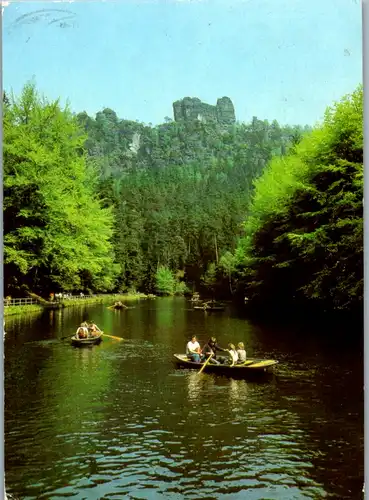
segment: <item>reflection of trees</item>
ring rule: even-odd
[[[22,345],[22,349],[17,343],[10,344],[6,350],[6,363],[4,423],[5,446],[6,450],[5,465],[8,483],[21,485],[44,484],[65,486],[72,476],[65,462],[75,463],[78,456],[85,457],[94,452],[96,447],[95,436],[97,423],[105,418],[103,409],[111,375],[111,364],[106,355],[113,346],[111,341],[92,348],[74,348],[69,343],[55,342],[40,342]],[[16,492],[21,496],[39,496],[25,485],[23,492]],[[83,475],[82,471],[86,462],[84,458],[75,471],[76,475]],[[46,315],[44,325],[48,327],[50,316]]]
[[[362,367],[356,351],[344,344],[341,355],[332,344],[325,347],[316,340],[290,337],[283,333],[256,328],[245,322],[242,331],[240,323],[224,316],[205,320],[202,316],[185,312],[188,322],[183,318],[184,304],[173,302],[172,326],[165,329],[148,302],[121,315],[120,321],[132,341],[117,343],[108,339],[93,349],[74,349],[69,344],[56,343],[37,346],[21,343],[27,339],[49,333],[49,320],[35,320],[33,326],[25,322],[16,336],[10,329],[6,339],[5,373],[6,383],[5,426],[6,466],[7,478],[14,484],[55,483],[55,476],[59,477],[61,485],[90,473],[89,456],[97,458],[97,480],[106,480],[114,468],[136,474],[135,464],[142,463],[149,470],[156,466],[165,474],[173,472],[179,491],[185,491],[190,475],[201,491],[208,488],[212,496],[240,489],[249,481],[250,498],[292,498],[324,498],[324,490],[336,493],[338,498],[353,498],[362,488]],[[235,337],[247,337],[250,352],[278,358],[282,361],[272,382],[259,383],[192,371],[174,369],[169,363],[175,347],[182,345],[192,331],[217,335],[224,345]],[[61,318],[55,310],[55,330],[65,334],[80,318],[78,309],[74,316],[66,308]],[[105,309],[94,306],[95,318],[105,326]],[[156,481],[153,476],[143,476],[142,483]],[[257,495],[251,484],[258,484]]]
[[[346,334],[344,342],[339,340],[342,333],[337,327],[331,333],[328,329],[314,331],[301,327],[297,330],[260,326],[255,329],[258,334],[254,344],[254,352],[277,358],[282,362],[277,368],[276,391],[278,406],[291,412],[298,417],[300,430],[305,433],[304,444],[304,454],[309,457],[315,471],[310,473],[316,480],[325,485],[326,491],[338,494],[337,498],[355,498],[361,491],[363,480],[363,377],[361,345]]]
[[[173,307],[175,299],[172,297],[167,297],[165,300],[159,301],[155,303],[156,318],[157,326],[162,330],[166,330],[171,329],[173,325],[174,307]]]
[[[306,434],[304,445],[305,451],[314,467],[313,476],[325,486],[326,491],[334,493],[341,499],[358,498],[362,487],[364,474],[363,465],[364,458],[363,437],[363,398],[360,373],[356,373],[357,368],[352,371],[347,365],[347,360],[342,365],[340,370],[337,366],[333,368],[329,363],[324,364],[320,361],[318,365],[309,364],[300,371],[300,379],[283,377],[279,382],[280,406],[287,406],[299,419],[299,426]]]

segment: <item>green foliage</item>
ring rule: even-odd
[[[29,304],[31,305],[15,306],[8,306],[4,308],[4,317],[12,316],[17,315],[23,315],[33,313],[40,313],[43,311],[43,307],[37,304]]]
[[[244,225],[244,235],[240,240],[235,254],[242,291],[252,299],[288,302],[312,300],[327,309],[352,309],[363,302],[363,228],[362,211],[363,189],[363,153],[362,88],[360,87],[351,95],[345,97],[326,112],[323,124],[302,139],[287,158],[274,158],[260,178],[255,181],[255,193],[249,213]]]
[[[177,273],[177,276],[168,268],[164,266],[159,266],[156,273],[155,277],[156,283],[156,290],[159,294],[164,295],[176,295],[174,294],[182,295],[188,291],[186,284],[182,281],[180,281],[179,275],[182,273]]]
[[[228,127],[197,121],[179,123],[169,119],[155,127],[132,121],[119,119],[113,110],[105,108],[93,118],[83,112],[74,117],[68,109],[61,109],[57,101],[50,103],[39,97],[33,85],[26,85],[19,100],[3,95],[5,140],[4,157],[5,172],[4,195],[4,246],[6,289],[18,290],[23,286],[39,291],[76,290],[158,290],[162,293],[183,293],[187,290],[182,278],[192,285],[199,285],[205,269],[204,283],[214,291],[221,277],[231,294],[235,276],[235,261],[233,254],[242,231],[242,220],[248,211],[255,180],[257,193],[261,173],[273,157],[281,166],[288,151],[295,151],[305,130],[300,127],[282,127],[275,121],[271,123],[254,118],[250,124],[235,124]],[[266,206],[274,200],[276,208],[280,205],[271,192],[263,202]],[[279,199],[287,199],[283,189]],[[175,276],[179,269],[184,274]]]
[[[175,294],[178,295],[182,295],[188,292],[189,290],[185,282],[181,281],[176,281],[175,288]]]
[[[176,286],[176,281],[174,276],[170,269],[169,269],[164,266],[159,266],[156,273],[156,289],[159,294],[170,295],[174,295]]]
[[[4,246],[5,286],[10,290],[26,285],[35,291],[84,289],[88,287],[103,291],[113,288],[118,267],[113,262],[113,250],[110,240],[112,236],[113,218],[111,208],[102,208],[96,192],[97,187],[95,175],[87,166],[83,151],[83,145],[86,138],[68,109],[61,109],[57,101],[50,103],[38,96],[34,85],[27,84],[18,100],[14,98],[5,108],[4,119]]]
[[[172,270],[185,269],[187,281],[199,284],[202,271],[209,263],[228,251],[233,251],[240,233],[242,219],[248,207],[253,181],[273,155],[280,155],[292,145],[292,137],[298,133],[300,127],[280,127],[277,122],[269,123],[255,118],[251,124],[237,124],[224,128],[214,123],[190,122],[176,122],[166,119],[164,124],[153,127],[126,120],[119,120],[113,110],[105,109],[93,118],[81,112],[77,117],[89,136],[85,143],[89,153],[89,161],[100,174],[100,189],[107,201],[107,205],[113,205],[116,218],[114,245],[116,257],[121,267],[119,288],[133,286],[147,290],[155,288],[155,275],[158,263]]]
[[[216,283],[217,278],[216,273],[217,275],[216,264],[213,262],[211,262],[208,267],[205,273],[202,277],[202,281],[205,286],[209,287],[213,287]]]

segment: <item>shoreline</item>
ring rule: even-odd
[[[51,302],[47,301],[43,301],[42,304],[34,304],[19,306],[4,306],[4,317],[30,313],[41,312],[47,309],[62,309],[66,307],[71,307],[95,304],[98,303],[113,302],[119,300],[123,302],[131,302],[144,299],[153,298],[152,296],[141,293],[137,293],[135,294],[111,294],[103,296],[96,296],[88,298],[78,299],[64,299],[60,301],[55,301]]]

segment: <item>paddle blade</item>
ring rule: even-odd
[[[120,337],[110,335],[103,333],[102,334],[102,335],[107,337],[112,338],[116,340],[123,341],[124,339]]]

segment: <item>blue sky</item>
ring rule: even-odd
[[[163,122],[165,116],[173,117],[172,102],[186,96],[197,97],[210,104],[215,104],[218,97],[227,96],[234,102],[237,120],[250,121],[253,115],[261,119],[277,120],[282,124],[314,124],[322,118],[326,107],[355,89],[362,79],[362,40],[361,9],[360,0],[142,0],[120,2],[12,2],[3,10],[3,88],[19,94],[25,82],[33,78],[39,90],[50,99],[61,97],[63,104],[68,98],[73,111],[86,111],[93,115],[106,106],[114,109],[119,117],[156,124]]]

